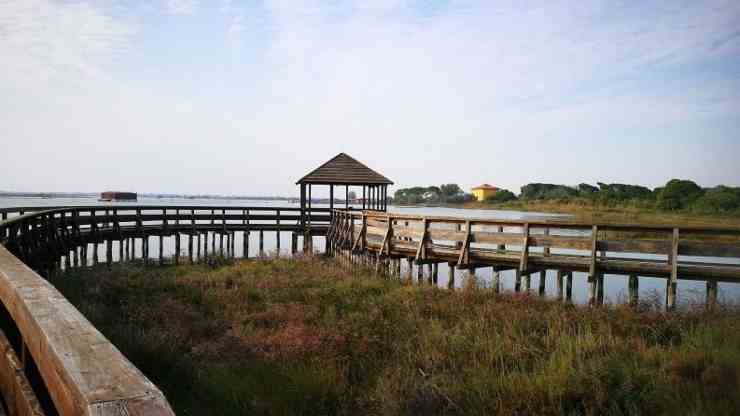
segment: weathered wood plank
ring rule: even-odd
[[[0,298],[18,327],[24,339],[33,341],[27,343],[30,354],[37,366],[57,410],[64,415],[174,415],[163,394],[98,331],[51,285],[7,251],[4,247],[0,246]]]
[[[45,414],[24,372],[22,363],[18,358],[5,334],[0,329],[0,391],[11,416],[42,416]]]

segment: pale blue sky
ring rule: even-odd
[[[32,191],[93,191],[116,189],[146,192],[219,193],[270,195],[295,193],[294,180],[342,150],[390,177],[399,187],[456,182],[467,188],[485,181],[514,190],[529,182],[579,183],[618,182],[659,186],[674,177],[694,179],[702,185],[740,185],[740,3],[736,1],[609,2],[605,1],[324,1],[90,1],[0,0],[0,189]]]

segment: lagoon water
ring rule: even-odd
[[[568,219],[569,215],[531,212],[473,209],[458,209],[442,207],[402,207],[390,206],[388,211],[401,214],[520,220],[525,219],[561,218]],[[208,206],[295,207],[299,205],[283,200],[189,199],[178,198],[141,198],[135,203],[120,203],[126,205],[177,205]],[[116,203],[100,202],[95,198],[20,198],[0,197],[0,207],[20,207],[89,205],[116,206]],[[628,277],[620,275],[605,275],[605,302],[623,302],[626,298]],[[705,297],[705,282],[679,280],[678,287],[679,303],[696,302],[703,302]],[[640,299],[657,299],[662,303],[665,295],[665,279],[640,277]],[[740,302],[740,284],[732,283],[719,283],[719,299],[726,302]],[[573,282],[573,298],[575,302],[582,303],[587,299],[586,273],[574,273]],[[489,285],[492,277],[492,269],[488,267],[476,270],[476,278],[480,284]],[[509,271],[501,273],[503,290],[513,291],[514,281],[514,273]],[[552,270],[546,273],[547,295],[555,296],[555,286],[556,272]],[[265,232],[265,251],[274,252],[277,246],[275,232]],[[290,248],[290,233],[281,233],[281,255],[288,255]],[[448,266],[444,263],[439,265],[439,285],[447,287]],[[250,233],[250,256],[256,256],[258,248],[258,233]],[[167,238],[163,248],[166,255],[174,255],[174,239]],[[468,272],[458,271],[456,275],[456,286],[463,285]],[[158,252],[157,239],[153,238],[150,241],[150,252],[152,256]],[[710,261],[733,264],[740,264],[740,259],[712,259]],[[531,288],[536,291],[539,284],[539,274],[533,274],[531,280]],[[241,255],[242,239],[240,232],[235,243],[237,255]],[[323,250],[324,240],[317,238],[314,245],[316,250]],[[114,258],[118,251],[114,245]],[[313,204],[316,208],[323,205]]]

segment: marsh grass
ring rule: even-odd
[[[573,214],[575,221],[593,223],[638,223],[661,224],[681,226],[723,225],[734,226],[740,226],[740,212],[718,213],[704,213],[685,210],[673,211],[660,210],[649,204],[635,201],[607,205],[586,199],[574,199],[570,200],[519,200],[496,204],[481,202],[472,202],[450,206],[455,208],[494,209],[559,213]]]
[[[667,315],[645,303],[638,312],[617,306],[594,309],[572,307],[522,294],[497,295],[472,283],[457,291],[415,286],[362,273],[349,274],[327,259],[305,258],[296,260],[278,259],[190,266],[149,267],[133,264],[107,271],[102,268],[70,272],[54,280],[55,285],[138,367],[162,388],[179,415],[296,414],[309,415],[342,414],[737,414],[740,407],[740,319],[736,307],[725,307],[711,313],[691,309]]]

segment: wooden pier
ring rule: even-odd
[[[0,392],[11,415],[169,415],[173,413],[163,394],[77,311],[45,278],[56,275],[60,270],[129,261],[139,258],[147,264],[162,264],[168,261],[164,252],[165,243],[171,240],[174,247],[173,263],[193,263],[214,255],[236,257],[238,250],[235,243],[240,240],[242,257],[249,257],[250,232],[258,235],[258,256],[265,255],[265,233],[275,233],[277,254],[281,251],[281,235],[287,233],[291,235],[291,254],[298,253],[301,239],[303,252],[313,252],[313,237],[326,235],[331,221],[335,187],[344,188],[345,208],[349,208],[350,187],[362,189],[362,208],[366,210],[385,210],[387,206],[387,187],[393,182],[342,152],[298,181],[301,192],[300,207],[172,206],[118,205],[96,206],[25,207],[0,209],[0,318]],[[313,186],[329,186],[329,208],[313,208]],[[151,239],[158,240],[158,253],[150,253]]]
[[[299,252],[299,240],[303,240],[303,251],[313,251],[313,237],[326,235],[332,214],[328,208],[313,208],[309,211],[287,207],[186,206],[117,206],[39,207],[0,208],[0,303],[0,348],[0,392],[12,415],[173,415],[172,411],[163,394],[86,320],[45,278],[58,274],[61,270],[137,260],[154,265],[168,261],[193,263],[212,255],[235,257],[237,236],[241,233],[242,257],[248,257],[250,233],[258,233],[258,255],[264,255],[265,233],[276,233],[279,249],[280,235],[287,233],[291,235],[291,253]],[[171,239],[176,251],[170,260],[163,251],[164,243]],[[152,239],[158,240],[159,252],[151,253],[149,247]],[[311,217],[311,226],[307,228],[301,219]]]
[[[416,282],[438,283],[439,264],[449,264],[449,288],[454,287],[455,270],[465,269],[474,274],[477,268],[492,267],[494,291],[500,290],[502,270],[515,271],[515,291],[530,291],[530,275],[556,269],[558,296],[568,301],[572,300],[573,272],[587,272],[590,305],[603,303],[605,274],[628,274],[630,303],[638,302],[639,277],[650,276],[666,279],[666,308],[675,309],[679,279],[705,280],[709,307],[717,301],[717,282],[740,282],[740,227],[674,227],[627,224],[594,224],[542,221],[524,221],[412,216],[387,213],[387,188],[393,182],[347,155],[341,153],[298,181],[301,188],[301,207],[123,205],[1,208],[0,215],[0,393],[10,415],[170,415],[174,414],[162,392],[137,369],[46,280],[63,270],[137,260],[153,265],[197,262],[214,255],[238,257],[237,242],[241,242],[241,257],[265,255],[265,233],[276,233],[278,254],[281,249],[281,235],[290,234],[290,253],[314,253],[314,237],[325,238],[326,252],[335,256],[340,264],[351,266],[361,263],[387,275],[413,280],[416,267]],[[313,208],[312,187],[329,186],[329,207]],[[362,208],[354,211],[349,202],[350,187],[362,187]],[[335,209],[334,187],[344,188],[344,209]],[[257,250],[249,247],[251,233],[257,233]],[[545,294],[545,279],[539,278],[538,293]],[[408,261],[407,275],[401,276],[401,260]],[[152,238],[157,242],[158,252],[149,252]],[[164,245],[174,246],[174,256],[164,252]]]
[[[717,282],[740,282],[740,228],[726,227],[673,227],[661,225],[619,224],[595,224],[555,221],[515,221],[463,218],[412,216],[387,213],[335,210],[327,238],[334,249],[333,253],[354,263],[367,261],[368,256],[376,270],[401,278],[401,261],[405,259],[409,264],[407,279],[413,280],[412,266],[417,265],[417,281],[423,282],[423,266],[427,265],[429,281],[436,282],[438,263],[449,264],[449,283],[454,284],[455,270],[465,269],[474,273],[477,268],[492,267],[494,291],[500,288],[500,272],[511,269],[515,274],[514,291],[530,291],[530,275],[556,270],[558,296],[571,301],[573,272],[585,272],[588,277],[588,304],[603,304],[605,274],[629,276],[629,298],[631,303],[637,303],[640,277],[656,277],[666,279],[666,309],[676,308],[678,280],[706,280],[707,303],[711,306],[717,301]],[[538,293],[545,294],[545,278],[539,278]],[[721,260],[734,259],[734,264]]]

